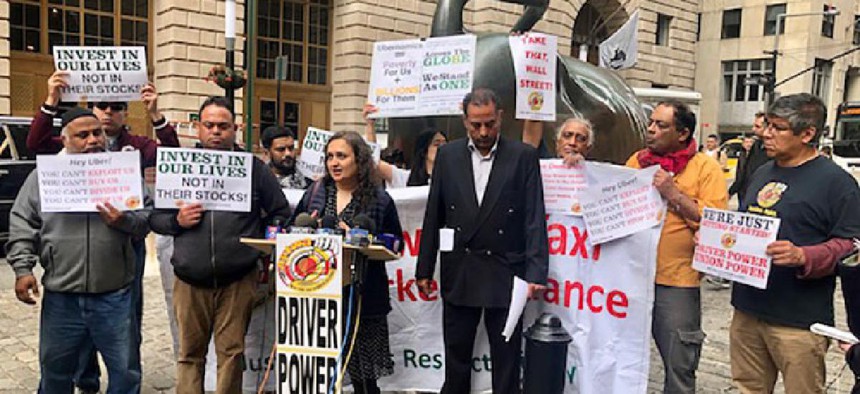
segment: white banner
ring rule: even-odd
[[[648,384],[651,315],[657,246],[662,226],[652,227],[620,240],[597,246],[591,242],[582,219],[567,215],[550,215],[548,222],[549,249],[550,253],[549,289],[540,301],[528,303],[523,322],[527,328],[541,312],[546,311],[558,315],[574,339],[568,350],[565,393],[645,393]],[[395,361],[395,375],[379,380],[382,390],[439,391],[444,380],[444,346],[442,336],[442,303],[437,293],[427,296],[419,292],[414,282],[415,266],[428,187],[389,190],[397,205],[404,232],[404,251],[402,259],[387,264],[393,311],[388,316],[391,348]],[[489,348],[482,323],[479,327],[473,358],[473,390],[490,390],[491,381]]]
[[[375,43],[371,69],[371,78],[369,86],[368,100],[380,110],[370,116],[373,118],[383,118],[446,115],[456,115],[461,113],[461,105],[463,97],[472,90],[476,42],[474,34],[444,37],[435,37],[422,40],[413,40],[381,42]]]
[[[544,121],[556,121],[556,91],[557,49],[557,37],[540,33],[529,32],[518,36],[509,36],[509,44],[516,76],[517,91],[515,119],[528,119]]]
[[[696,248],[692,267],[699,271],[762,289],[766,289],[772,260],[765,252],[768,245],[776,240],[780,224],[780,219],[747,213],[705,208],[700,224],[699,241]]]
[[[194,148],[173,148],[159,147],[157,153],[155,196],[155,207],[165,209],[177,208],[186,203],[200,202],[206,210],[223,211],[250,212],[251,207],[251,192],[253,157],[251,153],[210,150]]]
[[[582,219],[567,215],[549,215],[548,232],[550,258],[548,290],[540,301],[529,302],[522,325],[527,328],[541,312],[547,311],[558,315],[573,339],[568,349],[567,367],[564,373],[565,393],[625,394],[646,392],[648,382],[651,316],[657,246],[662,226],[653,227],[619,240],[597,246],[591,242]],[[404,249],[402,259],[387,263],[392,311],[388,316],[391,348],[395,363],[395,374],[379,380],[380,387],[387,391],[439,391],[444,380],[444,345],[442,335],[442,303],[437,292],[428,296],[419,291],[414,281],[415,267],[428,188],[424,186],[388,190],[396,204],[404,232]],[[491,360],[485,330],[479,324],[473,360],[473,390],[484,391],[491,389]],[[246,345],[245,360],[252,360],[252,370],[246,370],[243,390],[252,391],[259,374],[255,367],[263,362],[271,345],[264,346],[264,356],[259,356],[258,342],[253,347]],[[262,311],[256,309],[245,342],[257,341],[264,328],[263,319],[256,319]],[[206,390],[214,390],[215,373],[214,356],[207,359]],[[290,202],[295,205],[301,192],[289,191]],[[269,327],[274,325],[270,314]]]
[[[638,9],[624,25],[611,36],[599,44],[599,66],[616,70],[630,68],[636,65],[638,54],[638,42],[637,37],[639,17]]]
[[[37,166],[41,208],[41,212],[96,212],[98,204],[109,203],[119,210],[136,210],[142,208],[143,200],[140,167],[140,153],[137,151],[83,154],[45,155],[37,155]]]
[[[55,70],[69,72],[68,82],[69,86],[62,89],[62,101],[88,101],[92,102],[105,101],[139,101],[141,96],[141,89],[148,83],[145,47],[84,47],[54,46],[53,51]]]
[[[658,225],[662,223],[665,215],[666,205],[658,191],[652,185],[654,176],[659,167],[655,166],[640,170],[603,163],[585,162],[586,169],[588,192],[581,195],[584,220],[594,243],[598,244],[621,238]]]
[[[545,159],[540,161],[540,168],[544,193],[544,199],[545,209],[548,214],[556,213],[563,214],[582,215],[582,208],[579,195],[584,191],[587,186],[584,164],[573,167],[568,166],[560,159]]]

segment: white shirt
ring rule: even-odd
[[[468,147],[471,153],[471,159],[474,179],[475,189],[478,205],[481,205],[486,189],[496,154],[498,145],[498,137],[497,139],[487,156],[482,156],[474,144],[470,137],[468,143]]]

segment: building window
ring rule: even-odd
[[[660,46],[668,46],[670,28],[672,17],[667,15],[661,14],[658,13],[657,22],[656,34],[656,38],[655,43]]]
[[[833,38],[835,27],[835,16],[831,15],[824,15],[822,20],[822,24],[821,33],[823,37]],[[823,10],[825,13],[832,12],[832,6],[826,4],[823,6]]]
[[[15,1],[10,4],[10,46],[11,50],[31,52],[40,52],[41,48],[40,41],[41,20],[40,15],[41,5],[36,1]]]
[[[742,9],[735,9],[733,10],[727,10],[723,11],[721,39],[739,38],[741,30]]]
[[[855,15],[853,38],[852,44],[855,45],[860,45],[860,15]]]
[[[770,74],[773,68],[771,59],[757,59],[753,60],[749,60],[727,61],[723,62],[723,102],[754,102],[763,101],[764,97],[764,87],[760,85],[746,85],[747,78]]]
[[[826,106],[830,95],[831,76],[833,66],[833,62],[822,59],[815,59],[815,66],[813,73],[812,94],[822,99]]]
[[[764,28],[764,35],[774,35],[776,30],[777,20],[778,15],[786,14],[786,4],[775,4],[773,5],[768,5],[766,8]],[[785,21],[784,18],[780,26],[780,30],[779,34],[784,34],[785,27],[784,23]]]
[[[83,45],[98,46],[149,46],[149,0],[13,0],[10,9],[10,46],[11,50],[51,54],[54,46],[79,46]],[[40,44],[45,36],[49,47],[43,48]],[[48,9],[44,17],[40,14],[42,9]]]
[[[329,42],[331,23],[331,0],[259,0],[258,8],[257,78],[276,79],[276,59],[280,56],[286,56],[288,63],[285,81],[319,85],[328,84]]]
[[[149,34],[148,30],[149,0],[121,0],[121,23],[120,27],[121,33],[120,40],[120,44],[124,46],[147,46]]]

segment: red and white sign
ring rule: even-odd
[[[762,289],[766,288],[771,265],[771,258],[765,253],[767,245],[775,241],[780,225],[780,219],[746,213],[705,208],[700,222],[699,241],[696,248],[692,267],[698,271]]]
[[[587,162],[585,165],[589,192],[581,194],[581,202],[583,206],[583,217],[593,242],[598,244],[622,238],[646,229],[655,227],[663,222],[666,206],[659,193],[652,185],[654,175],[659,167],[655,166],[640,170],[603,163]]]
[[[574,167],[567,166],[561,159],[547,159],[540,161],[540,168],[543,186],[545,209],[548,214],[554,213],[581,216],[582,212],[579,195],[584,191],[587,186],[585,171],[583,165],[579,165]]]
[[[142,192],[142,178],[140,170],[140,153],[136,151],[82,154],[42,155],[37,156],[37,166],[41,208],[41,212],[96,212],[99,204],[109,203],[119,210],[140,210],[144,204]]]
[[[508,39],[514,66],[517,86],[516,119],[528,119],[544,121],[556,121],[556,105],[557,37],[540,33],[529,32],[518,36],[512,36]]]

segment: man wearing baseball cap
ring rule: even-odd
[[[141,89],[141,99],[151,120],[160,144],[156,141],[145,136],[133,135],[126,123],[128,115],[128,102],[92,102],[88,104],[92,114],[97,118],[104,131],[105,151],[139,150],[141,155],[141,168],[155,167],[157,146],[180,147],[177,133],[158,109],[157,103],[158,95],[154,85],[150,83]],[[56,71],[47,79],[48,94],[40,109],[34,116],[27,139],[27,147],[32,151],[42,154],[59,153],[64,147],[62,137],[52,135],[53,118],[58,114],[63,88],[68,86],[68,71]],[[141,340],[141,324],[143,308],[143,286],[142,279],[146,257],[145,232],[140,238],[133,241],[133,248],[137,261],[135,281],[132,288],[133,310],[132,322],[134,337],[130,369],[141,372],[139,352]],[[99,392],[99,369],[95,351],[83,352],[79,373],[75,380],[78,387],[85,393]],[[68,111],[74,111],[76,106]]]
[[[40,201],[38,171],[32,171],[20,190],[10,213],[10,238],[6,245],[7,261],[16,273],[15,295],[22,302],[33,305],[40,295],[39,286],[33,272],[36,263],[43,266],[39,341],[40,393],[70,393],[81,353],[93,345],[104,359],[109,378],[108,392],[127,393],[140,392],[140,372],[129,368],[132,351],[132,288],[135,275],[135,258],[131,251],[132,239],[145,235],[149,230],[147,222],[152,203],[147,199],[144,210],[120,211],[108,203],[97,205],[98,212],[78,213],[42,213]],[[76,107],[67,111],[62,118],[63,131],[61,136],[66,154],[74,155],[104,152],[105,136],[101,123],[92,111]]]

